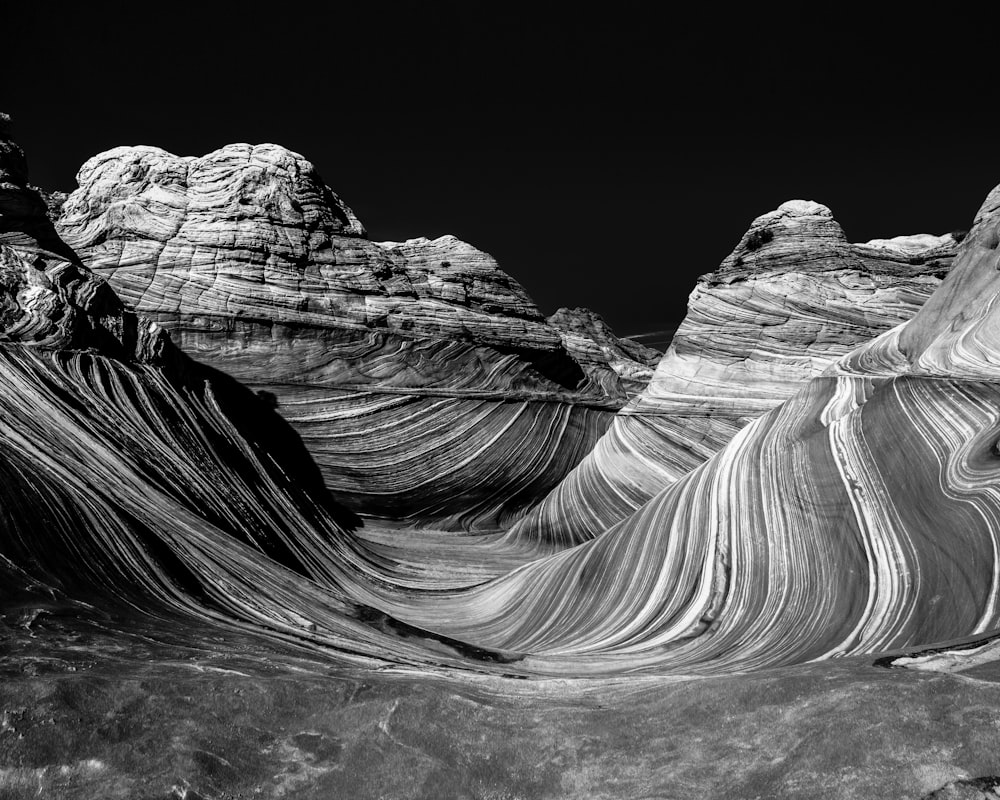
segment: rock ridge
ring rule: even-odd
[[[590,449],[618,409],[645,386],[658,354],[618,339],[595,314],[560,312],[547,320],[523,288],[488,254],[452,236],[377,243],[369,240],[361,223],[302,156],[275,145],[238,144],[198,157],[177,157],[155,147],[121,147],[93,157],[78,172],[79,187],[64,201],[56,227],[91,269],[107,278],[125,303],[169,331],[181,350],[271,397],[313,454],[335,496],[359,512],[394,518],[431,520],[443,527],[493,528],[517,517]]]
[[[827,207],[811,201],[792,200],[757,218],[716,271],[702,276],[690,296],[687,313],[645,389],[620,410],[592,452],[511,532],[515,538],[544,539],[559,544],[587,541],[637,509],[661,489],[697,467],[725,445],[744,425],[794,395],[804,383],[863,343],[911,318],[936,290],[955,256],[957,244],[951,235],[902,237],[890,245],[851,244]]]

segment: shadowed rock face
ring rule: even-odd
[[[21,344],[41,351],[96,349],[127,360],[157,361],[168,344],[168,338],[160,328],[127,309],[104,280],[87,270],[73,251],[60,240],[49,218],[45,202],[27,182],[27,167],[23,152],[9,137],[9,117],[0,113],[0,342]]]
[[[581,367],[592,381],[604,384],[604,392],[609,395],[616,394],[616,385],[620,385],[630,398],[639,394],[649,382],[653,374],[653,369],[660,358],[660,353],[628,339],[619,339],[599,315],[585,308],[561,308],[548,318],[548,322],[559,331],[564,348]]]
[[[536,509],[514,527],[513,536],[569,544],[588,540],[633,512],[663,487],[679,479],[715,453],[748,422],[792,396],[805,382],[863,342],[911,318],[940,284],[955,255],[956,243],[950,235],[901,237],[862,244],[850,244],[827,207],[807,201],[791,201],[757,219],[716,272],[703,276],[691,295],[687,315],[645,390],[620,411],[592,452]]]
[[[90,159],[79,172],[80,187],[63,204],[58,229],[94,270],[106,276],[126,302],[170,331],[182,349],[273,398],[280,413],[295,427],[322,470],[328,487],[340,501],[361,512],[453,527],[493,527],[517,515],[555,483],[592,447],[615,411],[644,385],[659,354],[618,340],[596,316],[585,323],[547,321],[520,286],[486,254],[453,237],[370,243],[358,219],[323,183],[307,160],[276,145],[231,145],[201,158],[181,158],[151,147],[119,148]]]

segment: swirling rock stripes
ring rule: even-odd
[[[178,314],[174,322],[256,388],[274,387],[275,397],[257,397],[232,379],[187,361],[164,340],[158,359],[144,359],[124,310],[95,301],[104,285],[73,261],[74,274],[28,248],[4,255],[6,330],[31,332],[0,345],[0,569],[12,583],[30,578],[76,597],[249,633],[360,665],[569,677],[644,672],[679,675],[727,673],[898,649],[1000,629],[1000,364],[996,359],[996,195],[991,195],[943,287],[911,320],[828,364],[855,338],[909,314],[947,265],[947,240],[848,245],[827,211],[813,203],[791,203],[757,221],[707,287],[688,325],[658,368],[659,380],[632,402],[594,454],[609,463],[608,480],[582,469],[531,518],[508,535],[452,536],[480,555],[447,562],[447,532],[392,537],[393,524],[357,536],[332,496],[362,497],[370,514],[474,529],[509,522],[588,446],[627,388],[613,364],[627,354],[587,315],[564,314],[560,327],[511,310],[509,328],[539,326],[560,343],[549,350],[497,335],[408,337],[397,327],[330,325],[295,349],[308,324],[284,318],[268,333],[266,317]],[[173,242],[176,210],[208,196],[207,207],[230,209],[239,224],[242,204],[277,224],[262,233],[240,224],[222,228],[237,241],[259,235],[260,251],[286,260],[302,230],[281,231],[295,199],[253,161],[282,154],[250,151],[251,170],[212,167],[197,192],[188,192],[188,162],[145,186],[137,210],[110,201],[87,234],[99,249],[132,224]],[[413,325],[455,331],[434,309],[481,291],[448,267],[443,276],[426,274]],[[381,299],[393,298],[407,271],[392,273],[392,258],[418,260],[429,243],[413,242],[353,275],[358,287],[382,279]],[[325,199],[317,211],[348,260],[367,247],[350,214]],[[291,419],[327,473],[325,485],[269,402]],[[127,160],[122,182],[146,181],[143,158]],[[254,273],[221,270],[223,294]],[[278,377],[270,383],[252,381],[254,359]],[[784,328],[809,354],[804,358],[773,329]],[[86,325],[60,329],[67,313]],[[590,517],[594,535],[575,526]],[[443,364],[462,374],[449,383]],[[549,530],[548,513],[566,527]],[[30,294],[40,285],[52,303]]]
[[[982,379],[992,367],[987,348],[966,345],[978,332],[993,329],[996,292],[989,236],[996,214],[988,211],[980,216],[940,294],[906,323],[857,348],[778,407],[746,426],[719,452],[593,540],[527,565],[480,587],[414,603],[408,618],[481,644],[526,653],[522,668],[556,672],[570,668],[584,672],[643,670],[704,673],[761,668],[832,657],[877,652],[978,634],[998,627],[1000,576],[1000,457],[1000,384]]]
[[[402,638],[387,625],[384,629],[370,623],[379,614],[359,604],[375,562],[339,525],[327,500],[300,487],[301,475],[278,464],[275,455],[243,436],[211,386],[180,386],[160,367],[127,365],[97,354],[36,352],[20,345],[0,345],[0,474],[3,499],[0,595],[27,580],[77,600],[96,602],[104,612],[130,612],[220,626],[368,666],[386,663],[459,667],[467,662],[461,651],[429,636]],[[269,424],[263,410],[257,424]]]
[[[294,426],[322,470],[329,489],[344,505],[376,515],[466,529],[501,527],[551,485],[552,474],[563,474],[592,448],[611,415],[607,411],[558,402],[513,401],[325,390],[305,390],[281,404],[282,413]]]
[[[556,547],[585,541],[631,513],[663,487],[687,473],[730,440],[738,428],[791,396],[804,383],[869,339],[910,319],[939,285],[954,256],[956,244],[950,235],[906,237],[861,245],[850,244],[826,207],[804,201],[792,201],[759,218],[715,273],[703,276],[689,299],[688,313],[645,390],[622,409],[592,453],[510,532],[515,539],[542,540]]]
[[[91,268],[106,277],[126,303],[169,332],[185,352],[267,394],[313,450],[331,490],[356,512],[446,527],[496,528],[517,518],[581,459],[621,406],[647,383],[659,353],[617,339],[598,317],[583,310],[561,311],[547,321],[518,283],[499,268],[491,256],[451,236],[378,243],[369,241],[359,221],[303,157],[275,145],[230,145],[200,158],[181,158],[152,147],[120,148],[95,156],[79,170],[79,187],[62,206],[58,228]],[[446,463],[448,468],[437,481],[431,471]]]
[[[530,564],[485,586],[419,605],[420,623],[489,647],[529,653],[522,667],[555,672],[568,669],[597,672],[636,669],[707,672],[753,669],[838,655],[872,652],[971,634],[1000,624],[995,602],[999,460],[987,455],[1000,433],[1000,392],[994,385],[901,377],[873,386],[866,378],[817,379],[786,404],[741,430],[725,449],[595,540]],[[865,403],[823,423],[823,414],[837,393],[856,394],[861,385],[872,389]]]

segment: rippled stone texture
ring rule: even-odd
[[[520,669],[603,671],[634,670],[709,673],[762,668],[869,653],[995,633],[1000,626],[1000,468],[996,445],[1000,432],[1000,277],[996,242],[1000,240],[1000,189],[990,193],[943,284],[912,319],[845,355],[778,407],[743,427],[724,448],[595,539],[529,565],[498,580],[450,598],[427,598],[415,603],[407,619],[479,645],[523,654]]]
[[[19,146],[9,138],[9,117],[0,113],[0,342],[12,342],[42,350],[98,348],[125,359],[156,360],[167,343],[162,329],[126,309],[105,281],[84,268],[77,256],[58,237],[49,218],[46,203],[34,188],[29,185],[25,157]]]
[[[500,797],[744,796],[783,797],[968,796],[993,792],[1000,692],[1000,342],[999,189],[989,196],[946,281],[909,322],[849,351],[771,410],[739,429],[729,443],[592,540],[543,558],[502,538],[417,531],[379,541],[333,504],[310,460],[269,404],[226,376],[185,359],[149,322],[130,327],[120,301],[44,224],[44,204],[4,168],[0,348],[0,792],[10,796],[289,797]],[[445,338],[367,340],[368,328],[350,328],[376,355],[330,361],[329,373],[389,384],[398,375],[379,364],[417,364],[401,386],[420,381],[443,397],[441,357],[471,386],[534,393],[543,377],[566,394],[627,392],[629,347],[614,342],[591,314],[562,311],[546,324],[580,370],[519,351],[489,362],[499,346]],[[725,390],[712,365],[703,391],[671,389],[701,410],[719,401],[739,423],[760,399]],[[900,270],[923,268],[918,241],[870,246]],[[775,376],[761,396],[786,390],[779,344],[768,343],[756,374]],[[436,248],[462,249],[441,241],[383,246],[411,264]],[[817,249],[838,241],[815,207],[795,205],[787,214],[818,218]],[[725,366],[735,345],[723,339],[711,358]],[[494,570],[462,570],[468,549]],[[159,349],[134,346],[144,329]],[[246,346],[261,331],[235,327]],[[695,325],[687,340],[716,341]],[[775,241],[753,238],[755,253]],[[683,338],[665,361],[683,356]]]
[[[352,627],[363,641],[371,631],[383,646],[362,645],[372,659],[396,649],[394,636],[358,620],[366,612],[344,592],[352,574],[363,575],[364,553],[345,530],[355,521],[326,494],[314,465],[281,418],[247,388],[179,353],[161,327],[128,311],[102,277],[93,275],[56,236],[40,198],[14,169],[24,163],[19,150],[9,140],[0,144],[0,177],[5,178],[0,203],[0,500],[0,610],[4,617],[32,607],[27,624],[51,604],[77,613],[120,614],[199,619],[238,629],[254,618],[283,637],[318,628],[279,595],[310,594],[313,584],[331,621],[322,634],[334,648]],[[68,254],[62,262],[52,251]]]
[[[757,219],[717,271],[701,277],[689,300],[688,313],[645,391],[621,410],[590,455],[535,509],[515,526],[514,537],[545,540],[557,545],[584,542],[633,512],[663,487],[677,480],[714,454],[748,422],[791,396],[799,387],[856,346],[912,317],[947,274],[957,246],[952,236],[919,235],[851,245],[827,207],[807,201],[791,201]]]
[[[167,329],[185,351],[271,396],[319,463],[330,490],[344,503],[367,513],[460,527],[492,527],[518,514],[554,484],[589,451],[617,409],[644,384],[658,353],[617,340],[596,316],[563,314],[548,322],[520,286],[485,253],[453,237],[373,243],[355,216],[323,182],[307,160],[276,145],[231,145],[201,158],[181,158],[152,147],[119,148],[90,159],[79,172],[80,188],[64,202],[58,228],[92,268],[106,276],[126,302]]]

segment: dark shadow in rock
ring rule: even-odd
[[[512,346],[504,346],[497,344],[489,344],[491,348],[505,355],[515,355],[530,364],[532,368],[549,380],[568,390],[576,390],[585,382],[586,376],[579,364],[561,347],[556,350],[548,351]]]
[[[0,189],[0,242],[16,245],[20,248],[44,256],[54,256],[78,266],[82,266],[81,260],[72,248],[61,239],[49,217],[46,203],[35,189],[26,184],[15,189]]]
[[[403,638],[414,637],[428,642],[432,641],[437,642],[452,651],[457,652],[466,658],[480,662],[506,664],[519,662],[524,659],[525,654],[512,651],[504,651],[480,647],[411,625],[370,606],[358,605],[354,611],[359,620],[384,633],[397,635]]]
[[[993,630],[984,636],[970,637],[938,643],[901,652],[896,652],[877,659],[871,664],[876,667],[892,669],[902,669],[906,666],[894,664],[900,659],[934,655],[938,653],[951,652],[958,652],[975,649],[986,645],[1000,638],[1000,631]]]
[[[297,489],[305,493],[344,529],[350,531],[364,525],[360,517],[336,501],[325,485],[321,472],[296,431],[276,410],[277,404],[267,393],[259,394],[226,373],[197,361],[175,347],[166,364],[169,376],[179,378],[184,387],[201,395],[207,380],[222,411],[243,437],[273,459],[275,464],[264,464],[265,468],[283,483],[289,482]]]
[[[920,800],[1000,800],[1000,776],[983,776],[978,778],[962,779],[951,782],[936,790],[923,796]]]

